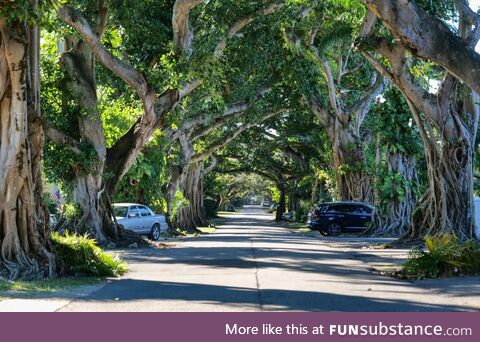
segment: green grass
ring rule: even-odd
[[[71,234],[67,232],[64,236],[54,232],[51,235],[51,240],[58,255],[63,261],[65,265],[67,273],[72,275],[81,276],[106,277],[119,276],[123,274],[127,271],[127,263],[118,258],[107,253],[97,246],[95,240],[90,238],[86,235]]]
[[[288,222],[287,228],[295,230],[296,232],[305,233],[309,233],[313,231],[304,224],[306,223],[302,223],[290,222],[289,224]]]
[[[211,234],[215,232],[216,228],[214,227],[197,227],[198,230],[203,234]]]
[[[32,281],[9,281],[0,279],[0,292],[8,291],[12,291],[24,293],[55,293],[76,288],[77,287],[87,285],[94,285],[101,282],[101,278],[91,277],[68,277],[64,278]]]
[[[218,210],[217,215],[231,215],[235,214],[235,212],[219,211]]]

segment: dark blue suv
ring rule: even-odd
[[[324,235],[337,236],[346,231],[360,232],[365,230],[371,222],[373,213],[375,208],[367,204],[358,202],[333,202],[315,205],[315,207],[308,216],[307,225],[311,230],[318,230]]]

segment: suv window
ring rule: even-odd
[[[314,213],[318,214],[321,213],[328,211],[329,207],[330,206],[325,205],[321,205],[314,209]]]
[[[366,213],[371,214],[373,211],[370,207],[362,206],[363,211]]]
[[[328,211],[331,212],[335,212],[350,213],[355,211],[355,206],[351,205],[332,205],[329,209]]]
[[[364,214],[370,214],[372,213],[372,209],[366,206],[361,205],[357,205],[356,207],[355,205],[355,213]]]
[[[363,207],[364,206],[357,205],[359,206],[355,206],[354,209],[354,213],[361,213],[359,214],[365,213],[365,211]]]
[[[139,211],[141,216],[144,217],[148,216],[152,216],[151,212],[145,207],[139,207]]]
[[[339,211],[337,209],[338,206],[333,205],[329,205],[331,206],[326,207],[324,211],[322,212],[326,212],[331,213]]]

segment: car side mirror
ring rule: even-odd
[[[133,213],[129,214],[128,213],[128,218],[133,218],[137,217],[137,214]]]

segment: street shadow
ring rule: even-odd
[[[427,311],[431,312],[446,311],[461,311],[472,310],[467,307],[420,303],[412,301],[400,300],[393,298],[387,300],[374,298],[330,293],[295,290],[280,290],[272,289],[260,290],[238,287],[202,284],[126,279],[114,281],[106,288],[101,289],[88,297],[77,299],[76,304],[88,309],[88,303],[94,304],[100,302],[113,305],[132,301],[153,300],[163,301],[174,300],[213,304],[248,307],[257,307],[261,310],[270,311],[333,311],[364,312],[369,311],[392,312],[404,312]]]

